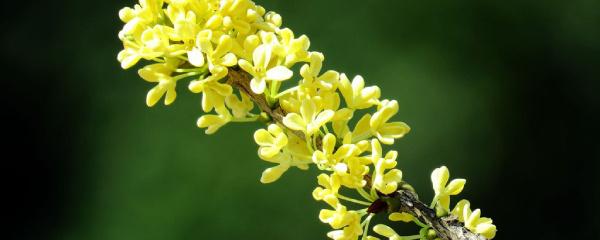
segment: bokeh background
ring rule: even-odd
[[[401,109],[396,119],[406,121],[413,131],[391,148],[399,151],[399,166],[424,199],[432,198],[429,175],[436,166],[448,165],[452,176],[469,179],[463,196],[495,220],[499,230],[497,239],[599,239],[598,123],[600,60],[600,2],[589,0],[559,1],[514,1],[314,0],[292,1],[260,0],[260,4],[283,15],[285,25],[311,38],[311,49],[324,52],[326,59],[325,66],[351,75],[362,74],[369,84],[378,84],[383,90],[383,97],[398,99]],[[28,1],[2,7],[3,102],[4,138],[7,144],[3,144],[5,217],[14,227],[3,234],[13,239],[117,240],[202,239],[324,239],[329,227],[317,220],[319,208],[326,206],[311,199],[317,171],[290,170],[276,183],[264,186],[258,181],[261,171],[269,165],[258,158],[251,134],[260,124],[247,125],[230,124],[213,136],[207,136],[194,125],[200,114],[200,96],[189,93],[181,85],[177,101],[170,107],[147,108],[144,103],[146,91],[152,87],[136,75],[135,70],[122,71],[115,56],[122,47],[116,35],[122,25],[117,14],[121,7],[134,5],[134,1],[72,1]]]

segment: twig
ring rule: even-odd
[[[437,217],[435,211],[419,200],[414,192],[407,190],[399,190],[392,194],[384,196],[380,198],[387,206],[388,212],[404,212],[410,214],[414,217],[434,230],[439,238],[446,240],[485,240],[485,237],[470,231],[466,228],[453,216],[443,217]]]

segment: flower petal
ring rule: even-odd
[[[244,59],[239,59],[238,61],[238,65],[245,71],[252,75],[256,75],[256,74],[251,63]]]
[[[295,113],[288,113],[283,119],[283,123],[289,128],[293,130],[299,130],[304,131],[306,127],[306,123],[302,117],[299,114]]]
[[[197,48],[193,48],[192,50],[187,52],[187,56],[190,64],[191,64],[194,66],[199,67],[204,66],[205,62],[205,60],[202,52]]]
[[[304,119],[305,119],[307,124],[315,118],[316,112],[317,111],[316,108],[315,103],[311,100],[307,99],[302,102],[300,109],[300,113]]]
[[[336,137],[332,134],[329,133],[325,135],[322,140],[322,149],[323,149],[325,153],[331,154],[333,151],[335,147],[336,141]]]
[[[253,78],[250,83],[250,86],[253,92],[257,94],[262,94],[264,91],[266,87],[266,80],[265,82],[264,78],[256,79],[258,78]]]
[[[284,66],[276,66],[276,67],[269,69],[266,73],[266,78],[269,80],[277,81],[281,81],[286,80],[292,77],[293,73],[293,72],[286,67]]]
[[[409,222],[413,220],[414,218],[413,216],[407,213],[401,212],[394,212],[389,215],[388,218],[391,221],[398,221]]]
[[[466,182],[466,180],[464,179],[453,179],[448,185],[445,190],[446,193],[450,195],[456,195],[460,193],[463,189]]]
[[[283,173],[289,169],[289,165],[287,164],[281,164],[275,167],[268,168],[264,171],[263,172],[260,181],[263,183],[271,183],[275,181],[281,177]]]
[[[221,62],[223,66],[229,66],[227,67],[234,66],[237,62],[237,57],[232,53],[227,53],[222,57]]]
[[[175,101],[177,94],[175,90],[175,84],[173,83],[167,90],[164,101],[165,105],[169,105]]]
[[[320,127],[324,125],[332,119],[335,113],[333,110],[325,110],[320,113],[317,116],[313,122],[314,125]]]
[[[386,123],[380,126],[378,130],[378,132],[385,136],[387,136],[393,138],[400,138],[410,131],[410,128],[406,123],[402,122],[393,122],[391,123]]]
[[[259,155],[261,158],[262,159],[269,159],[280,153],[280,149],[276,147],[261,147],[259,150]]]
[[[148,91],[146,99],[146,102],[147,106],[151,107],[155,105],[160,99],[164,94],[166,91],[166,89],[160,85],[157,85],[149,91]]]
[[[431,179],[433,186],[436,195],[441,193],[444,189],[447,182],[449,178],[449,172],[447,168],[448,167],[443,166],[438,168],[437,168],[433,171],[431,175]]]
[[[273,145],[274,139],[273,137],[267,130],[263,129],[258,129],[254,134],[254,139],[257,144],[261,146]]]
[[[262,44],[255,49],[253,53],[253,64],[254,66],[259,67],[263,69],[267,69],[271,56],[271,49],[270,45]]]
[[[356,141],[365,139],[371,136],[371,129],[369,125],[370,119],[371,119],[371,115],[370,114],[366,114],[361,117],[361,118],[357,123],[352,133],[352,142],[356,142]]]
[[[398,235],[392,228],[383,224],[378,224],[372,228],[377,233],[381,235],[386,237],[391,238]]]

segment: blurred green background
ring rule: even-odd
[[[453,177],[467,178],[466,188],[461,196],[495,220],[499,230],[497,239],[561,239],[565,237],[596,238],[598,190],[597,178],[598,142],[593,137],[598,128],[597,124],[600,39],[600,1],[444,1],[380,0],[367,1],[319,0],[289,1],[264,0],[256,2],[283,16],[285,26],[311,38],[311,49],[325,53],[325,67],[352,75],[361,74],[367,82],[381,86],[384,98],[397,99],[401,106],[397,119],[408,123],[413,131],[390,148],[399,151],[398,162],[406,180],[412,183],[426,202],[432,197],[429,174],[436,166],[447,165]],[[19,207],[9,211],[12,221],[19,226],[11,236],[17,239],[109,239],[113,240],[206,239],[324,239],[329,227],[318,220],[318,211],[326,205],[312,200],[311,191],[316,185],[316,171],[290,170],[277,182],[265,186],[258,181],[262,170],[270,165],[258,158],[252,136],[259,124],[230,124],[210,137],[194,125],[201,113],[200,96],[189,93],[185,86],[179,86],[179,95],[173,106],[148,108],[144,104],[146,91],[153,87],[139,78],[134,70],[123,71],[116,60],[116,54],[122,47],[116,35],[122,25],[117,14],[120,8],[134,5],[134,1],[74,1],[28,2],[16,8],[6,7],[3,11],[8,28],[2,38],[2,51],[10,65],[4,65],[22,79],[10,80],[7,113],[19,126],[10,137],[12,144],[29,148],[22,159],[16,160],[12,189],[17,191],[13,198]],[[566,202],[571,206],[579,206],[576,211],[558,204]]]

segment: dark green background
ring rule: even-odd
[[[340,0],[264,1],[258,3],[283,15],[284,23],[298,34],[307,34],[311,40],[311,49],[325,53],[325,67],[352,75],[361,74],[369,84],[376,84],[382,88],[383,98],[396,98],[402,107],[396,119],[406,121],[412,128],[411,133],[391,147],[399,152],[398,162],[406,180],[411,182],[427,202],[431,198],[430,171],[441,165],[449,166],[452,176],[468,179],[463,195],[495,221],[499,230],[497,239],[528,239],[598,238],[598,171],[598,82],[600,74],[600,1],[408,1],[404,0],[344,1]],[[7,174],[8,219],[17,226],[7,233],[9,238],[22,239],[158,240],[163,239],[324,239],[329,227],[317,220],[318,210],[326,205],[314,201],[311,196],[317,172],[292,169],[274,184],[263,185],[258,181],[262,170],[270,165],[257,157],[252,135],[260,124],[230,124],[211,137],[194,125],[201,113],[199,96],[190,93],[181,85],[177,101],[170,107],[147,108],[144,103],[146,93],[152,86],[139,78],[133,70],[123,71],[115,58],[121,46],[116,34],[122,26],[117,14],[120,8],[133,5],[135,1],[43,1],[3,7],[2,51],[4,80],[8,94],[3,96],[5,127]]]

